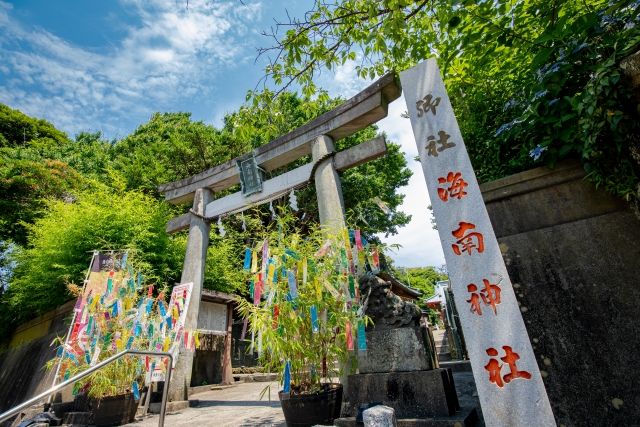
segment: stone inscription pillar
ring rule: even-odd
[[[193,203],[193,212],[197,215],[192,215],[188,237],[185,258],[180,283],[193,282],[191,300],[186,314],[185,325],[185,330],[196,330],[200,305],[209,238],[210,226],[208,222],[200,216],[204,216],[206,205],[213,200],[213,192],[205,188],[196,190]],[[181,347],[175,369],[172,375],[169,392],[169,400],[174,401],[188,400],[188,389],[190,385],[194,352]]]

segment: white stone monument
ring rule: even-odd
[[[555,421],[534,354],[492,226],[453,111],[435,60],[431,59],[401,73],[400,77],[444,253],[486,425],[491,426],[528,427],[556,426]]]

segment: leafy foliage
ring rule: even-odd
[[[173,208],[160,199],[156,185],[192,175],[229,160],[264,144],[302,125],[339,104],[340,100],[303,98],[291,93],[284,93],[273,99],[268,92],[225,117],[222,129],[191,120],[189,113],[158,113],[128,136],[118,141],[106,141],[100,133],[79,133],[73,140],[54,130],[25,133],[26,139],[0,147],[0,240],[3,246],[16,245],[10,261],[3,262],[3,276],[8,278],[15,265],[8,292],[0,297],[9,309],[4,315],[7,327],[67,300],[66,282],[81,280],[91,250],[134,245],[145,266],[158,282],[172,284],[179,280],[186,239],[185,235],[168,236],[163,229],[167,220],[188,207]],[[342,175],[348,217],[366,234],[381,232],[392,233],[410,219],[397,209],[402,199],[395,189],[407,183],[410,173],[397,145],[389,144],[389,154],[386,158],[351,169]],[[225,237],[218,236],[214,225],[212,231],[205,276],[204,287],[231,293],[246,293],[246,287],[237,267],[243,244],[248,237],[272,219],[266,207],[255,210],[259,219],[248,219],[248,231],[244,232],[238,217],[223,218],[227,233]],[[8,125],[0,126],[3,141],[14,141],[16,133],[7,131],[19,126],[46,130],[49,125],[3,106],[2,112],[11,112]],[[299,224],[303,230],[317,218],[316,195],[312,185],[298,191],[299,218],[306,217]],[[377,129],[369,128],[338,143],[341,150],[374,137]],[[387,214],[370,200],[376,196],[390,208]],[[278,210],[289,202],[285,199],[273,202]],[[292,168],[309,159],[300,159]]]
[[[199,173],[233,157],[238,151],[231,142],[223,141],[215,128],[202,122],[191,122],[189,113],[155,113],[148,122],[140,126],[130,135],[114,144],[115,168],[124,176],[128,189],[139,189],[157,195],[157,185]]]
[[[84,178],[66,163],[59,160],[43,159],[31,148],[0,148],[0,240],[11,240],[18,244],[25,245],[27,238],[25,226],[29,224],[42,215],[46,205],[46,199],[55,198],[71,197],[72,191],[81,188],[84,182]]]
[[[593,182],[624,198],[638,197],[637,187],[640,177],[638,162],[638,114],[628,88],[620,82],[619,61],[639,47],[638,2],[630,0],[506,1],[449,0],[440,2],[421,0],[386,0],[382,2],[343,0],[336,2],[317,0],[304,17],[280,24],[274,29],[275,45],[262,51],[264,55],[275,49],[277,53],[265,73],[285,88],[295,80],[307,95],[316,92],[313,75],[324,67],[332,69],[354,60],[358,77],[373,79],[391,70],[403,70],[431,56],[437,57],[477,174],[481,181],[491,180],[535,166],[540,148],[547,165],[567,157],[579,157]],[[630,153],[635,153],[636,161],[631,160]]]
[[[286,361],[291,363],[291,393],[313,393],[320,390],[323,381],[330,381],[333,375],[330,371],[338,361],[345,363],[348,358],[347,332],[354,333],[359,321],[366,322],[367,318],[358,319],[356,308],[351,306],[342,290],[347,276],[337,267],[346,264],[345,242],[339,238],[330,237],[331,247],[327,246],[327,235],[316,227],[306,235],[301,235],[291,228],[295,220],[291,215],[279,217],[278,223],[264,231],[252,249],[259,252],[263,241],[268,241],[269,257],[277,263],[272,276],[277,280],[264,279],[264,285],[255,284],[256,289],[263,289],[264,298],[256,297],[257,304],[244,298],[238,298],[238,309],[242,316],[248,319],[257,344],[262,351],[261,362],[269,371],[283,373]],[[280,274],[281,268],[296,277],[295,294],[286,277]],[[313,330],[312,309],[317,313],[317,329]],[[252,280],[254,274],[246,272],[246,280]],[[329,248],[322,256],[319,251],[321,247]]]
[[[3,104],[0,104],[0,147],[25,145],[29,141],[36,139],[49,139],[57,143],[63,143],[68,139],[66,134],[55,128],[52,124],[45,120],[39,119],[34,119],[17,110],[11,108]]]
[[[401,280],[409,286],[419,290],[423,293],[422,299],[428,298],[434,295],[435,283],[438,281],[446,280],[448,276],[440,271],[433,267],[416,267],[414,268],[395,268],[394,273],[397,278]]]
[[[67,283],[82,283],[92,250],[116,250],[129,249],[137,258],[139,267],[148,279],[160,283],[174,283],[178,278],[173,275],[179,270],[183,255],[163,229],[171,215],[167,206],[139,192],[118,193],[106,188],[97,188],[92,191],[79,193],[74,203],[57,200],[49,201],[46,214],[29,227],[29,247],[16,253],[17,265],[12,282],[3,296],[6,306],[2,314],[5,318],[4,326],[12,325],[56,307],[72,297],[67,291]]]

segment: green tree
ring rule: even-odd
[[[335,2],[317,0],[304,17],[280,24],[274,29],[275,45],[262,50],[263,55],[276,50],[275,60],[266,67],[266,74],[284,88],[293,82],[300,84],[307,96],[317,90],[312,77],[322,68],[331,69],[355,60],[358,77],[373,79],[391,70],[400,71],[432,56],[437,57],[476,172],[483,182],[535,166],[540,156],[548,165],[568,156],[580,158],[593,181],[628,200],[637,190],[640,174],[637,112],[629,89],[620,83],[619,61],[639,48],[640,26],[636,25],[640,9],[633,0],[505,1],[447,0],[439,2],[420,0],[388,0],[377,2],[362,0],[342,0]]]
[[[69,139],[65,133],[55,128],[52,124],[45,120],[32,118],[19,111],[0,103],[0,147],[26,145],[26,143],[32,140],[42,138],[49,139],[58,143],[66,142]]]
[[[118,250],[129,249],[136,264],[150,281],[158,283],[173,283],[178,280],[183,255],[180,245],[176,244],[165,231],[166,222],[172,215],[167,205],[139,192],[131,191],[127,192],[115,191],[104,186],[100,186],[90,191],[78,193],[76,201],[48,200],[46,214],[29,226],[29,246],[17,252],[14,258],[17,262],[13,278],[6,292],[2,295],[4,326],[13,325],[58,306],[72,297],[65,286],[69,283],[82,283],[93,250]]]
[[[114,144],[115,168],[124,176],[128,189],[140,189],[156,195],[158,185],[196,174],[234,157],[238,150],[234,145],[220,139],[220,132],[213,127],[200,121],[196,122],[192,121],[189,113],[155,113],[148,122],[140,126],[130,135]]]
[[[429,267],[395,268],[394,273],[396,277],[406,283],[407,285],[419,290],[423,293],[423,299],[433,296],[435,291],[435,285],[437,281],[447,280],[448,276],[430,265]]]
[[[84,178],[66,163],[58,160],[44,159],[32,149],[18,147],[14,148],[4,147],[0,149],[0,240],[9,240],[21,245],[25,245],[27,241],[26,226],[44,214],[47,199],[56,198],[72,198],[72,192],[86,184]]]

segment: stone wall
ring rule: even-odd
[[[53,372],[49,372],[44,369],[45,364],[55,356],[55,347],[50,346],[52,342],[58,335],[62,337],[66,334],[75,300],[63,305],[18,327],[14,333],[10,342],[6,347],[0,350],[0,413],[51,387],[53,379]]]
[[[624,202],[596,189],[584,179],[584,173],[579,163],[564,163],[553,170],[539,168],[482,185],[483,194],[521,309],[558,425],[585,426],[636,425],[640,419],[640,355],[640,323],[637,318],[640,307],[640,222]]]

